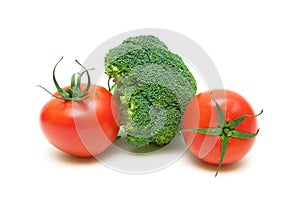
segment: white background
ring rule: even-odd
[[[203,199],[210,198],[239,199],[272,198],[299,199],[298,187],[299,177],[299,113],[299,75],[296,71],[300,64],[299,54],[300,50],[300,5],[295,1],[254,1],[173,1],[131,1],[55,1],[12,1],[0,2],[0,17],[1,113],[0,151],[1,155],[0,174],[0,199],[128,199]],[[158,172],[144,175],[132,175],[119,173],[100,164],[92,159],[83,160],[67,156],[54,149],[46,140],[39,127],[38,118],[40,109],[50,97],[34,85],[41,84],[53,91],[55,90],[51,80],[52,67],[61,56],[65,56],[63,67],[59,68],[58,78],[63,86],[69,83],[69,75],[77,68],[73,60],[77,59],[83,62],[96,47],[109,38],[123,32],[139,28],[160,28],[169,29],[183,34],[195,41],[207,52],[215,64],[222,78],[224,86],[241,94],[249,100],[257,112],[263,108],[265,112],[258,120],[261,131],[251,152],[241,161],[231,166],[223,167],[217,178],[214,177],[215,168],[201,163],[188,152],[172,166]]]

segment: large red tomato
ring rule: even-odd
[[[255,140],[255,136],[258,131],[257,126],[257,120],[251,106],[247,101],[247,100],[237,93],[227,90],[214,90],[198,94],[197,96],[193,98],[186,108],[183,119],[182,130],[191,130],[182,132],[186,143],[193,154],[200,159],[208,163],[215,164],[229,164],[237,161],[244,157],[251,148]],[[221,158],[222,153],[224,153],[223,158]],[[193,131],[190,129],[199,129]]]
[[[75,74],[72,76],[71,87],[60,88],[55,78],[55,66],[53,73],[53,79],[58,91],[53,96],[55,97],[45,104],[40,113],[40,125],[44,134],[51,144],[62,151],[75,156],[82,157],[90,157],[98,154],[105,150],[114,140],[117,136],[119,129],[120,115],[117,103],[111,93],[101,86],[90,84],[90,78],[87,70],[80,74]],[[86,84],[81,84],[81,76],[85,73],[87,73],[89,82]],[[77,82],[76,79],[76,75],[78,75]]]

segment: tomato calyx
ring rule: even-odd
[[[53,94],[45,88],[43,86],[37,85],[37,86],[42,88],[52,96],[58,99],[64,100],[67,101],[83,101],[90,97],[92,95],[86,95],[90,88],[91,84],[90,76],[88,71],[93,69],[95,68],[89,69],[87,69],[81,64],[76,60],[74,61],[81,66],[84,70],[82,73],[74,73],[71,78],[71,86],[68,88],[64,90],[60,87],[57,81],[55,76],[55,72],[56,68],[61,61],[62,61],[63,57],[61,57],[61,58],[56,64],[53,70],[53,81],[57,90],[60,95],[61,96],[57,96]],[[82,77],[86,72],[88,80],[88,81],[87,85],[85,89],[81,91],[80,87],[81,85],[81,81]]]
[[[243,120],[249,117],[256,117],[262,114],[263,110],[258,114],[256,115],[251,115],[245,114],[232,120],[228,122],[227,122],[223,112],[220,107],[216,100],[212,99],[216,106],[217,115],[218,119],[218,127],[212,128],[199,128],[183,130],[181,131],[186,132],[194,132],[207,135],[218,136],[221,140],[221,153],[219,162],[216,173],[215,172],[215,177],[217,176],[220,169],[225,155],[229,140],[230,137],[242,139],[250,139],[256,137],[259,131],[259,128],[255,134],[251,133],[244,132],[236,130],[235,129]]]

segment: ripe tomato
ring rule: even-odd
[[[52,98],[42,109],[40,115],[40,125],[46,137],[53,146],[69,154],[81,157],[88,157],[99,154],[103,151],[113,142],[117,135],[119,130],[119,112],[117,104],[111,93],[104,88],[96,85],[92,85],[86,95],[94,94],[83,101],[67,101],[55,98]],[[80,85],[82,89],[86,87],[85,83]],[[65,90],[70,87],[66,87],[62,90]],[[55,95],[59,95],[57,92]]]
[[[248,134],[256,134],[258,132],[257,125],[257,120],[251,106],[247,101],[247,100],[240,95],[232,91],[219,89],[219,90],[207,91],[199,94],[191,100],[186,109],[183,118],[183,124],[182,126],[183,130],[191,130],[189,131],[183,131],[184,139],[190,150],[195,156],[205,162],[213,164],[229,164],[237,161],[244,157],[251,148],[256,138]],[[212,134],[202,134],[190,129],[200,129],[200,128],[204,129],[211,128],[215,130],[220,130],[220,134],[214,134],[211,130]],[[224,145],[224,156],[222,160],[220,160],[221,158],[223,139],[227,139]],[[224,122],[224,126],[220,124],[221,114],[223,114]],[[230,128],[229,122],[235,121],[235,126]],[[246,117],[243,120],[234,120],[241,117],[242,116]],[[220,109],[218,113],[218,105]],[[238,133],[243,135],[235,135]]]
[[[75,61],[85,70],[81,73],[73,73],[71,80],[71,86],[63,88],[60,87],[57,82],[55,76],[55,70],[60,61],[64,58],[62,57],[55,66],[53,70],[53,81],[57,89],[56,94],[51,94],[48,90],[43,87],[38,85],[54,97],[42,108],[40,115],[40,125],[44,134],[51,144],[62,151],[75,156],[82,157],[90,157],[98,154],[105,150],[114,140],[117,136],[119,130],[120,118],[120,114],[117,103],[111,93],[103,87],[97,85],[91,84],[90,76],[88,70],[76,60]],[[88,82],[87,84],[81,84],[81,78],[85,73],[87,74]]]

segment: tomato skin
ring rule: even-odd
[[[116,102],[111,93],[101,86],[92,85],[86,95],[94,94],[84,101],[66,101],[55,98],[50,99],[43,107],[40,114],[40,125],[43,132],[46,137],[51,144],[62,151],[69,154],[80,157],[89,157],[97,155],[106,149],[114,140],[117,136],[119,130],[120,116],[119,110]],[[81,87],[82,91],[86,86],[86,84],[82,84]],[[63,91],[70,87],[64,87]],[[59,93],[54,94],[59,96]]]
[[[219,90],[208,91],[199,94],[193,98],[186,108],[183,119],[183,124],[182,126],[183,130],[197,128],[212,128],[218,126],[218,120],[215,101],[212,101],[210,92],[212,92],[212,96],[219,104],[225,116],[226,121],[228,122],[245,114],[248,114],[254,116],[255,114],[251,106],[247,101],[247,100],[240,95],[232,91],[219,89]],[[205,162],[213,164],[219,164],[221,153],[221,140],[220,136],[212,136],[199,133],[183,132],[184,138],[186,143],[193,154],[200,159]],[[229,164],[237,161],[244,157],[249,151],[253,145],[256,137],[249,139],[242,139],[229,137],[229,140],[226,152],[224,157],[223,164]],[[235,129],[244,132],[255,134],[257,131],[257,119],[254,117],[248,117],[241,122]]]

